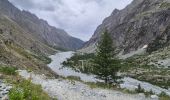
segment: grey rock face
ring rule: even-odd
[[[143,47],[144,45],[149,44],[158,37],[163,35],[166,39],[170,34],[169,28],[170,24],[170,1],[168,0],[134,0],[132,3],[122,10],[114,10],[112,14],[104,20],[102,24],[98,26],[98,27],[95,32],[90,41],[85,44],[84,48],[88,47],[93,44],[98,42],[100,38],[100,34],[106,29],[108,30],[112,37],[112,38],[116,45],[120,50],[124,50],[124,53],[127,53],[131,51],[134,51],[138,49]]]
[[[7,16],[13,20],[15,22],[27,32],[37,39],[37,40],[41,41],[41,42],[53,47],[69,49],[74,50],[81,47],[84,42],[82,40],[69,36],[64,30],[56,28],[52,26],[51,26],[45,21],[41,19],[40,19],[36,16],[27,11],[21,11],[17,8],[12,5],[8,0],[0,0],[0,14],[6,15]]]

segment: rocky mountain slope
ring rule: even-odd
[[[110,16],[105,19],[104,20],[102,24],[98,26],[94,34],[90,40],[86,43],[84,47],[84,48],[80,51],[85,52],[92,50],[93,53],[95,45],[100,38],[101,33],[106,29],[108,30],[108,31],[111,35],[117,47],[125,54],[143,47],[143,46],[148,45],[148,50],[152,52],[158,49],[166,46],[169,45],[170,35],[170,29],[169,31],[170,23],[170,1],[168,0],[134,0],[132,3],[125,8],[121,10],[115,9]]]
[[[56,75],[51,69],[47,67],[47,64],[51,62],[51,58],[46,57],[57,52],[58,50],[56,49],[69,49],[73,50],[78,48],[82,45],[83,41],[80,40],[72,37],[67,34],[64,30],[55,28],[55,27],[50,26],[47,22],[26,11],[21,11],[10,3],[8,0],[0,0],[0,65],[4,65],[18,67],[16,68],[24,69],[37,72],[38,73],[43,73],[47,75]]]
[[[40,19],[36,16],[27,11],[21,11],[10,3],[8,0],[1,0],[0,3],[0,12],[1,14],[6,16],[13,21],[19,26],[27,33],[31,35],[36,39],[41,42],[47,45],[57,48],[62,48],[72,50],[74,50],[81,47],[83,43],[84,42],[76,38],[69,36],[64,30],[56,28],[52,26],[51,26],[45,21],[41,19]]]
[[[50,54],[57,52],[58,51],[46,45],[35,39],[31,35],[26,33],[19,25],[6,16],[0,14],[0,65],[5,65],[12,66],[23,69],[33,70],[37,70],[37,72],[50,73],[52,72],[53,73],[45,64],[50,62],[50,59],[46,57],[49,53]]]

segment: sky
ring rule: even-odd
[[[36,15],[40,18],[46,20],[49,24],[58,28],[64,29],[69,34],[72,36],[79,38],[85,41],[89,40],[91,36],[92,36],[98,25],[100,25],[104,19],[105,18],[109,16],[115,8],[120,9],[122,9],[129,4],[133,0],[8,0],[12,3],[17,7],[22,10],[26,10]]]

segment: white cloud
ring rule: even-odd
[[[97,26],[102,23],[103,19],[111,14],[112,11],[116,8],[121,9],[123,8],[133,0],[8,0],[10,1],[19,8],[22,9],[27,10],[35,14],[40,18],[44,19],[48,21],[50,25],[56,26],[56,27],[64,29],[72,36],[80,38],[84,40],[88,40],[94,32]]]

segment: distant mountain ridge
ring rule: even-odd
[[[91,38],[84,46],[80,51],[85,52],[92,50],[91,52],[94,52],[95,45],[100,39],[100,35],[106,28],[111,35],[114,42],[119,50],[123,51],[124,54],[137,50],[141,48],[146,45],[148,45],[148,48],[153,47],[153,45],[155,41],[154,40],[159,38],[160,36],[163,40],[163,44],[168,43],[170,39],[168,38],[170,35],[170,29],[169,31],[170,23],[170,1],[168,0],[135,0],[125,8],[122,10],[115,9],[111,15],[105,19],[104,20],[102,24],[98,26],[95,32]]]
[[[38,18],[38,17],[31,13],[27,11],[21,11],[10,3],[8,0],[1,0],[0,3],[0,13],[5,15],[12,19],[14,21],[21,27],[30,34],[43,43],[44,43],[53,47],[60,48],[62,48],[70,50],[74,50],[80,48],[84,42],[81,40],[73,37],[69,35],[62,29],[56,28],[52,26],[50,26],[47,22],[43,20]]]

